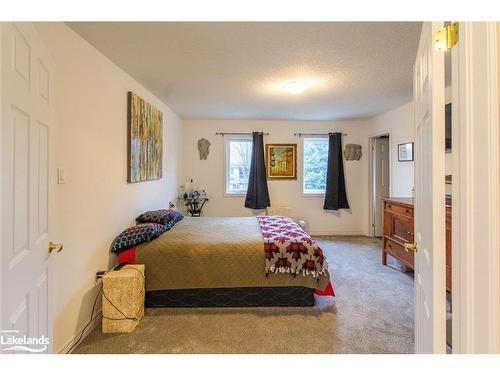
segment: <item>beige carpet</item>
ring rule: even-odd
[[[380,240],[362,237],[332,237],[317,240],[327,255],[337,297],[334,302],[328,297],[317,298],[317,306],[305,308],[225,308],[181,309],[147,309],[145,316],[136,330],[130,334],[102,334],[99,326],[77,347],[74,353],[414,353],[413,316],[413,275],[380,265]]]

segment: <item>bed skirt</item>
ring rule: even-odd
[[[145,298],[145,307],[151,308],[164,307],[276,307],[293,307],[314,306],[314,289],[298,286],[290,287],[258,287],[224,288],[188,289],[147,291]]]

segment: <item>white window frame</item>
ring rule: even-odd
[[[318,136],[306,136],[302,138],[302,164],[301,162],[302,171],[301,175],[302,177],[302,181],[301,185],[302,193],[305,196],[319,196],[324,197],[326,192],[326,190],[306,190],[305,187],[305,146],[306,140],[318,139],[322,139],[327,141],[328,143],[330,137],[326,136],[320,135]]]
[[[229,176],[230,170],[230,143],[237,141],[248,141],[252,143],[252,135],[244,135],[230,136],[226,135],[224,140],[225,144],[225,156],[224,161],[225,159],[224,174],[224,195],[229,197],[240,196],[246,196],[247,191],[229,191],[229,184],[230,180]]]

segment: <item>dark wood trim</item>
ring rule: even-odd
[[[414,206],[414,202],[413,198],[409,197],[381,197],[381,199],[385,202],[390,202],[399,205],[414,209],[413,208]]]

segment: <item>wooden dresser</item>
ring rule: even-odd
[[[414,207],[412,198],[382,198],[383,229],[382,248],[382,263],[387,266],[387,253],[397,259],[409,268],[414,269],[414,252],[404,250],[404,243],[414,243]],[[446,290],[450,293],[452,288],[451,279],[451,269],[452,265],[451,246],[451,198],[446,198],[446,242],[445,246],[446,254]]]
[[[451,273],[452,265],[452,256],[451,251],[452,251],[451,247],[452,241],[452,214],[451,197],[446,197],[446,230],[445,234],[446,238],[446,290],[451,293],[452,281],[452,271]]]
[[[414,207],[412,198],[382,198],[383,224],[382,253],[382,263],[387,266],[387,254],[391,255],[408,267],[414,269],[414,253],[405,249],[404,243],[414,243]]]

